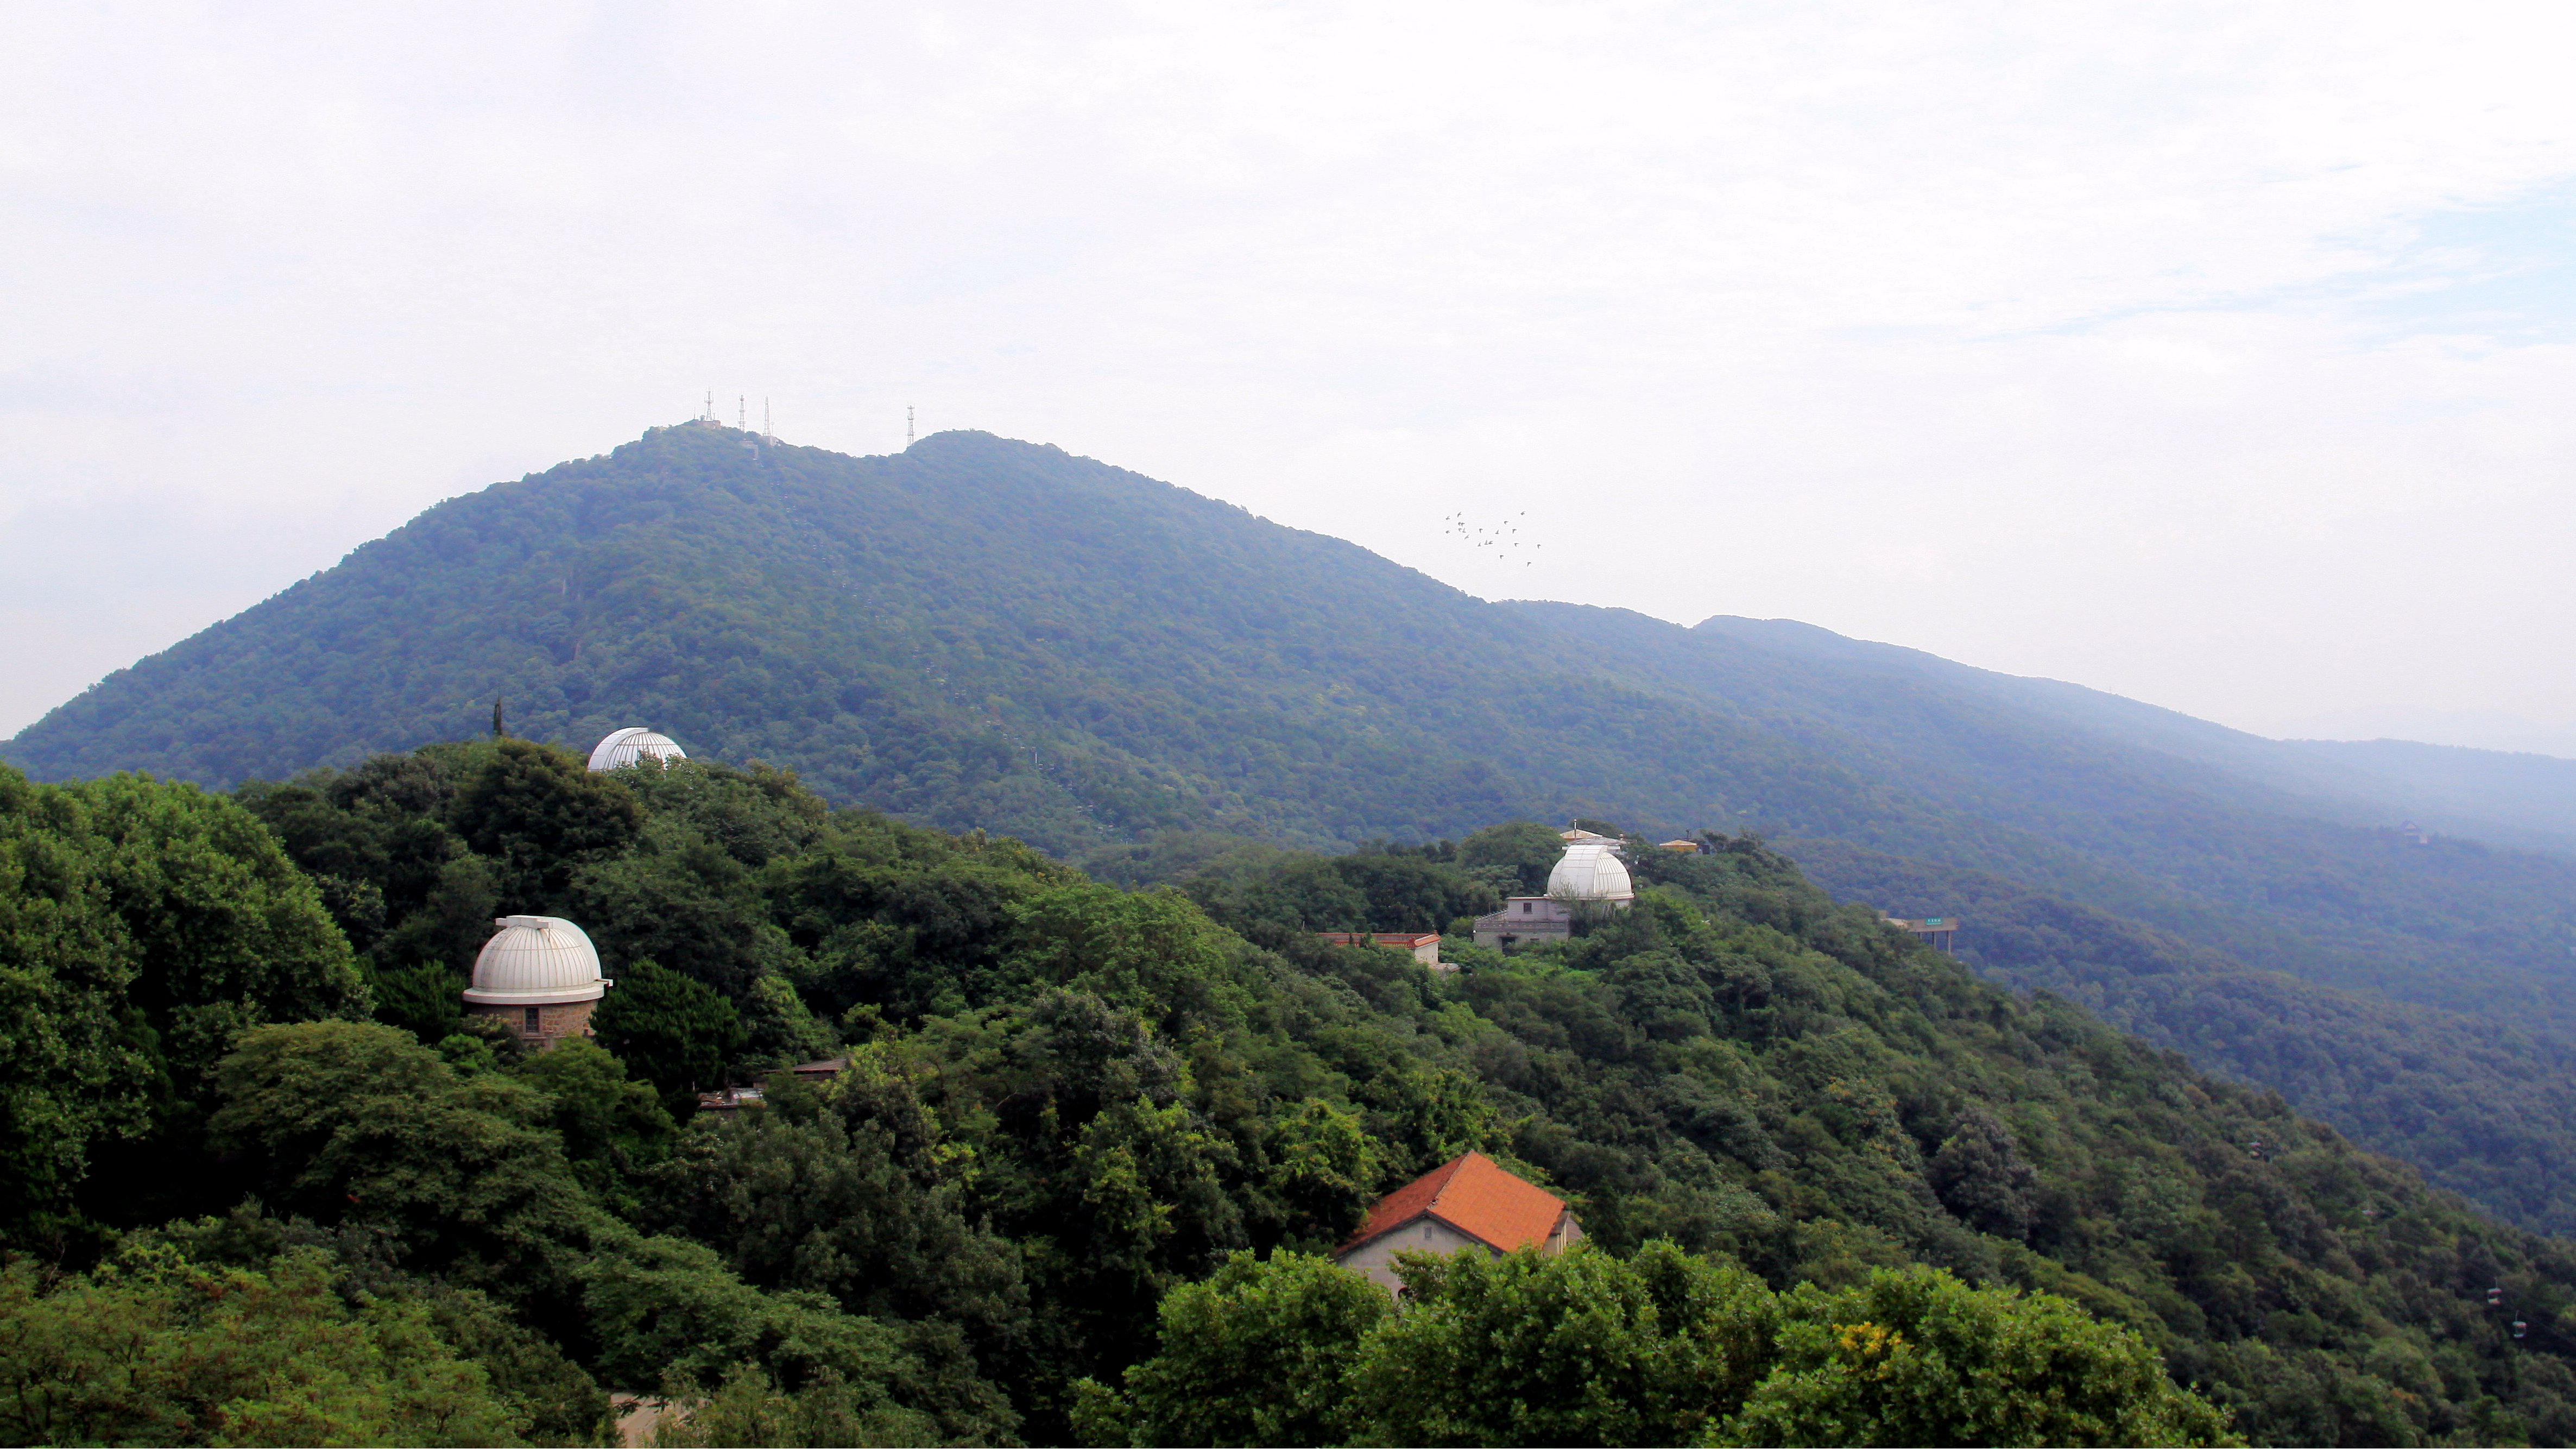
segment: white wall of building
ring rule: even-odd
[[[1394,1294],[1401,1286],[1394,1269],[1395,1254],[1405,1251],[1423,1251],[1446,1255],[1464,1247],[1483,1246],[1474,1239],[1426,1215],[1366,1243],[1337,1260],[1343,1266],[1370,1278]]]

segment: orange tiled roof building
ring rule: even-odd
[[[1356,1233],[1335,1252],[1335,1261],[1374,1280],[1392,1292],[1400,1287],[1392,1262],[1398,1251],[1424,1251],[1443,1254],[1478,1245],[1497,1255],[1532,1246],[1553,1254],[1583,1237],[1579,1224],[1564,1201],[1506,1170],[1481,1153],[1469,1151],[1383,1198]]]

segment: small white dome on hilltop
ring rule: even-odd
[[[597,1000],[612,983],[602,977],[599,958],[591,941],[577,925],[555,917],[511,916],[495,920],[497,931],[479,953],[464,1000],[481,1005],[541,1005]]]
[[[1547,895],[1556,899],[1628,902],[1635,898],[1631,878],[1616,852],[1616,843],[1601,837],[1571,843],[1549,876]]]
[[[589,757],[588,770],[595,772],[610,771],[649,757],[665,764],[686,758],[685,753],[675,742],[666,736],[644,727],[628,727],[613,731],[599,742]]]

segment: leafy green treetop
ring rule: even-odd
[[[1277,1445],[1346,1443],[1359,1426],[1344,1384],[1368,1335],[1391,1314],[1391,1301],[1378,1285],[1319,1256],[1283,1251],[1262,1262],[1248,1252],[1232,1253],[1211,1278],[1172,1289],[1159,1306],[1162,1352],[1127,1371],[1124,1399],[1086,1380],[1076,1426],[1096,1442],[1187,1445]]]
[[[88,1165],[90,1142],[104,1135],[138,1135],[148,1124],[147,1055],[120,1030],[121,1007],[136,970],[127,934],[112,905],[77,804],[62,793],[33,787],[13,771],[0,766],[0,1042],[0,1224],[58,1217]]]
[[[1772,1295],[1745,1271],[1656,1242],[1624,1261],[1586,1243],[1553,1257],[1528,1250],[1499,1258],[1471,1250],[1453,1256],[1399,1255],[1406,1308],[1375,1336],[1350,1381],[1371,1442],[1394,1444],[1674,1444],[1699,1438],[1752,1385],[1767,1358]]]
[[[645,959],[625,967],[590,1020],[600,1043],[661,1092],[664,1103],[678,1116],[694,1110],[696,1092],[721,1084],[727,1067],[748,1039],[735,1006],[715,990]]]
[[[344,937],[334,927],[311,880],[298,870],[263,823],[231,799],[133,774],[59,787],[79,801],[111,895],[137,954],[138,975],[130,994],[162,1037],[174,1068],[202,1070],[229,1049],[234,1032],[252,1023],[364,1014],[368,1001]]]
[[[67,1221],[67,1190],[104,1168],[116,1185],[100,1197],[120,1211],[150,1213],[175,1191],[170,1155],[194,1150],[213,1094],[212,1070],[240,1031],[265,1021],[364,1015],[370,1000],[346,943],[315,890],[257,818],[227,797],[130,774],[62,786],[34,786],[0,765],[0,1043],[0,1164],[7,1221]]]
[[[1539,894],[1545,891],[1550,872],[1565,852],[1565,843],[1555,831],[1535,822],[1518,821],[1478,830],[1460,842],[1457,852],[1457,864],[1491,880],[1503,894]]]
[[[1835,1292],[1804,1283],[1784,1296],[1776,1365],[1718,1439],[1729,1444],[2203,1445],[2235,1443],[2221,1414],[2203,1399],[2173,1386],[2157,1353],[2131,1330],[2094,1319],[2061,1297],[1968,1286],[1943,1271],[1918,1267],[1874,1272],[1866,1283]]]
[[[453,828],[472,850],[499,863],[502,906],[513,912],[537,911],[562,893],[577,865],[614,856],[629,847],[644,829],[645,810],[621,781],[589,772],[578,756],[558,748],[505,737],[495,740],[461,788],[451,808]]]
[[[629,1180],[668,1152],[677,1129],[650,1083],[630,1080],[625,1064],[591,1040],[575,1037],[558,1041],[549,1049],[530,1053],[515,1069],[518,1076],[552,1098],[551,1118],[577,1175],[599,1201],[621,1206],[630,1205]]]
[[[275,1206],[329,1225],[347,1221],[382,1232],[407,1266],[448,1273],[518,1302],[561,1290],[602,1217],[581,1191],[548,1120],[555,1102],[536,1089],[496,1072],[461,1077],[404,1031],[374,1023],[324,1021],[264,1026],[248,1033],[220,1071],[225,1104],[210,1121],[216,1145],[231,1151]]]
[[[1313,1255],[1232,1256],[1210,1280],[1174,1289],[1162,1302],[1160,1351],[1127,1371],[1120,1391],[1091,1380],[1078,1385],[1074,1427],[1094,1444],[1662,1445],[1667,1444],[2235,1444],[2218,1410],[2172,1384],[2157,1353],[2129,1330],[2097,1321],[2064,1299],[1971,1287],[1936,1269],[1880,1270],[1863,1285],[1834,1294],[1807,1285],[1779,1296],[1739,1267],[1656,1240],[1625,1259],[1586,1243],[1560,1254],[1400,1254],[1403,1311],[1367,1280]]]
[[[495,1395],[485,1369],[442,1341],[424,1304],[342,1295],[328,1256],[312,1247],[290,1251],[266,1271],[202,1266],[165,1247],[140,1251],[93,1274],[46,1286],[33,1263],[14,1261],[0,1278],[0,1442],[15,1444],[141,1443],[239,1445],[417,1444],[496,1445],[521,1443],[530,1423]]]

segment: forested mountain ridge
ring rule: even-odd
[[[2350,823],[2372,807],[2350,795],[2323,799],[2275,786],[2270,742],[2058,682],[2016,679],[1783,621],[1713,619],[1688,632],[1615,610],[1520,605],[1713,709],[1730,706],[1884,786],[1931,802],[1924,813],[1890,812],[1858,829],[1812,832],[1791,821],[1780,839],[1824,885],[1899,913],[1968,916],[1961,956],[1999,979],[2060,990],[2207,1066],[2282,1090],[2290,1100],[2519,1220],[2566,1232],[2576,1225],[2576,1055],[2571,1049],[2570,874],[2563,860],[2448,837],[2420,845],[2393,830]]]
[[[1785,656],[1975,691],[2109,735],[2122,743],[2218,768],[2233,776],[2298,797],[2307,808],[2371,827],[2409,818],[2427,829],[2567,853],[2576,850],[2576,759],[2395,740],[2345,741],[2267,738],[2092,688],[2039,677],[2011,675],[1964,665],[1912,648],[1852,639],[1792,620],[1714,616],[1695,626],[1698,634],[1720,635]]]
[[[2576,1187],[2567,1175],[2576,1158],[2576,1061],[2561,1042],[2497,1018],[2448,1012],[2260,970],[2166,931],[2036,890],[2006,877],[1873,851],[1841,841],[1806,841],[1794,847],[1803,868],[1841,893],[1901,914],[1955,913],[1978,924],[1958,956],[1987,979],[2024,988],[2044,988],[2081,1002],[2111,1023],[2187,1055],[2201,1067],[2272,1087],[2323,1120],[2339,1122],[2510,1218],[2559,1230],[2576,1215]]]
[[[2110,726],[2024,682],[1793,626],[1717,620],[1692,631],[1612,610],[1482,602],[1364,552],[1125,471],[981,434],[938,434],[896,457],[850,458],[723,429],[681,427],[442,505],[266,603],[104,681],[0,749],[41,780],[137,768],[218,785],[479,730],[498,695],[514,732],[584,744],[615,725],[652,722],[706,757],[790,765],[824,794],[941,827],[1013,834],[1067,858],[1182,830],[1320,847],[1457,835],[1511,816],[1614,818],[1657,838],[1694,827],[1757,828],[1811,856],[1823,882],[1883,906],[1962,915],[2001,877],[2018,912],[2050,901],[2153,925],[2197,949],[2132,968],[2110,933],[1966,932],[1962,952],[2019,982],[2065,988],[2218,1068],[2263,1083],[2524,1223],[2576,1227],[2576,1093],[2563,1069],[2576,864],[2452,839],[2417,847],[2308,796]],[[2428,1054],[2408,1036],[2478,1045]]]
[[[1504,613],[1341,542],[1261,524],[1239,510],[1121,471],[981,435],[940,434],[895,458],[852,459],[713,429],[671,428],[594,459],[452,501],[249,612],[108,680],[12,740],[7,756],[45,779],[131,766],[218,785],[433,739],[476,726],[497,694],[523,734],[581,739],[642,713],[715,755],[793,763],[821,788],[950,825],[999,828],[1060,851],[1183,823],[1316,841],[1463,828],[1525,803],[1548,811],[1707,795],[1707,766],[1655,724],[1659,702],[1604,689],[1597,670],[1547,663]],[[1519,726],[1530,713],[1586,720],[1601,741]],[[1590,790],[1604,746],[1638,763]]]
[[[1636,616],[1564,605],[1520,606],[1626,660],[1654,666],[1658,683],[1715,708],[1732,707],[1881,784],[2003,829],[1976,834],[1891,813],[1859,829],[1816,829],[1791,816],[1766,822],[1787,837],[1834,835],[1873,847],[1999,873],[2146,920],[2264,967],[2456,1010],[2511,999],[2515,1013],[2576,1024],[2576,862],[2449,839],[2421,847],[2394,831],[2337,820],[2332,806],[2100,726],[2109,713],[2165,713],[2111,699],[2090,716],[2027,702],[2073,695],[2072,687],[1987,674],[1912,651],[1846,641],[1803,626],[1718,619],[1686,631]]]
[[[828,808],[786,775],[699,762],[591,775],[570,752],[508,739],[442,744],[219,796],[130,776],[38,787],[0,768],[0,959],[47,1054],[0,1060],[0,1243],[23,1255],[0,1281],[0,1432],[14,1442],[595,1442],[611,1389],[669,1393],[696,1406],[661,1442],[2208,1443],[2564,1442],[2576,1426],[2576,1259],[2567,1244],[2496,1224],[2257,1090],[2211,1080],[2047,994],[2023,1000],[1806,883],[1791,862],[1746,835],[1679,857],[1630,839],[1640,898],[1565,942],[1506,958],[1451,936],[1447,976],[1394,951],[1323,945],[1315,931],[1450,925],[1543,877],[1562,849],[1551,827],[1505,823],[1458,841],[1321,856],[1247,843],[1197,855],[1172,891],[1102,886],[1013,842]],[[1410,1312],[1317,1260],[1377,1195],[1472,1147],[1570,1198],[1590,1241],[1564,1258],[1413,1266]],[[593,1019],[601,1039],[537,1052],[458,1017],[457,985],[492,914],[538,912],[586,922],[618,984]],[[767,1107],[687,1117],[698,1086],[833,1050],[849,1065],[822,1087],[774,1074]]]

